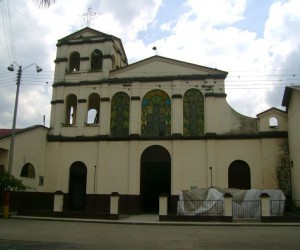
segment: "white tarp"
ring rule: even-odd
[[[270,210],[271,215],[280,215],[284,213],[284,202],[279,201],[285,201],[285,196],[281,190],[253,190],[255,189],[247,190],[230,189],[216,188],[210,188],[208,189],[196,189],[185,191],[180,191],[177,209],[177,213],[180,215],[224,215],[223,203],[224,199],[223,197],[225,193],[230,193],[233,197],[233,212],[238,218],[240,213],[244,213],[245,209],[248,210],[247,214],[251,217],[260,216],[260,206],[255,205],[255,202],[252,203],[248,201],[260,201],[260,197],[263,192],[269,194],[271,203]]]

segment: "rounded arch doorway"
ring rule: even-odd
[[[228,170],[228,186],[229,188],[246,189],[251,189],[251,174],[249,165],[244,161],[240,160],[235,160],[237,161],[232,162],[229,167]]]
[[[70,206],[71,210],[85,210],[86,193],[87,173],[87,169],[84,163],[79,161],[77,161],[72,164],[70,168],[69,190],[70,200]]]
[[[144,150],[141,156],[141,166],[140,185],[141,205],[141,209],[143,213],[157,213],[159,209],[159,195],[164,192],[170,196],[171,192],[171,158],[169,152],[165,148],[161,146],[156,145],[148,147]]]

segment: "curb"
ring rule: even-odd
[[[130,217],[125,219],[115,220],[91,219],[69,218],[45,217],[27,216],[23,216],[13,215],[9,218],[16,219],[32,220],[49,221],[74,222],[89,223],[117,224],[132,225],[149,225],[172,226],[263,226],[267,227],[272,226],[300,226],[300,223],[297,222],[293,223],[289,223],[267,222],[268,223],[260,222],[181,222],[163,221],[137,220],[130,220]]]

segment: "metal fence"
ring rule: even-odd
[[[242,202],[234,201],[233,202],[233,220],[236,221],[260,221],[261,219],[261,201],[259,200],[254,200],[256,201],[251,200],[248,200],[244,201],[240,201]]]
[[[293,205],[295,208],[300,209],[300,200],[293,200]]]
[[[180,215],[189,215],[202,216],[200,215],[209,216],[219,216],[224,215],[224,202],[221,200],[179,200],[177,206],[177,213]]]
[[[283,216],[285,211],[285,200],[270,200],[270,215],[273,216]]]

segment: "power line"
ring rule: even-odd
[[[11,15],[9,2],[11,2],[8,0],[1,0],[1,12],[3,29],[6,45],[7,53],[8,51],[8,56],[10,61],[16,61],[16,52],[15,48],[13,32],[11,19]]]

